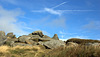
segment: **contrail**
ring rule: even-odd
[[[59,11],[65,11],[63,12],[68,11],[96,11],[94,10],[56,10]]]
[[[67,2],[64,2],[54,7],[52,7],[52,9],[56,8],[66,3]]]

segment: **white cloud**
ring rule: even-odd
[[[0,8],[0,30],[7,32],[6,33],[10,32],[14,32],[14,34],[19,35],[27,34],[27,32],[26,32],[20,27],[24,25],[23,24],[19,26],[20,22],[17,22],[18,19],[16,18],[21,15],[22,12],[18,9],[12,10],[7,10],[3,8],[2,7],[1,5]]]
[[[49,8],[44,8],[44,10],[52,14],[61,15],[62,13],[63,12],[59,11]]]

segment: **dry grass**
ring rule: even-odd
[[[37,46],[30,47],[28,46],[16,46],[16,47],[2,46],[0,48],[0,57],[8,57],[6,56],[13,57],[100,57],[100,46],[99,45],[97,46],[89,46],[81,45],[71,46],[71,45],[64,47],[66,48],[60,47],[59,47],[55,49],[44,49],[44,47],[42,46],[37,45]]]
[[[38,45],[36,46],[31,46],[33,47],[27,46],[18,46],[14,47],[6,46],[0,46],[0,57],[8,57],[6,56],[13,57],[33,57],[33,56],[37,57],[38,55],[37,54],[46,52],[45,51],[45,50],[41,48],[44,48]]]
[[[69,39],[65,42],[67,43],[70,42],[79,43],[77,44],[82,44],[82,45],[86,43],[100,43],[100,41],[98,40],[85,39],[72,38],[73,39]]]
[[[0,53],[8,53],[8,51],[7,50],[11,47],[7,46],[0,46]]]

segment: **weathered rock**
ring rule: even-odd
[[[45,35],[41,38],[51,38],[49,36]]]
[[[58,35],[57,34],[53,34],[55,35],[51,38],[54,39],[59,40]]]
[[[42,38],[38,35],[30,35],[28,36],[32,38],[30,39],[38,38]]]
[[[45,42],[42,44],[46,47],[51,49],[59,47],[65,47],[66,46],[64,42],[60,40],[53,40]]]
[[[31,44],[19,43],[14,43],[13,42],[12,47],[19,46],[31,46],[32,48],[32,45]]]
[[[4,31],[0,31],[0,36],[5,36],[5,32]]]
[[[22,35],[24,36],[18,37],[18,41],[21,42],[25,42],[27,40],[31,39],[31,37],[26,35]]]
[[[73,42],[68,42],[66,45],[71,47],[78,46],[78,44]]]
[[[7,39],[5,43],[5,45],[7,45],[11,46],[12,43],[18,42],[18,38],[14,38],[12,39]]]
[[[26,43],[29,44],[33,45],[37,45],[37,42],[35,42],[31,40],[26,40]]]
[[[43,45],[43,42],[39,41],[41,42],[36,43],[39,45]]]
[[[0,32],[0,45],[3,45],[7,39],[5,35],[5,32],[1,31]]]
[[[40,35],[38,36],[43,37],[44,36],[42,32],[43,31],[34,31],[32,34],[33,35]],[[30,35],[31,35],[31,34],[30,34]]]
[[[39,38],[39,41],[44,42],[50,41],[54,39],[48,38]]]
[[[16,38],[14,34],[11,32],[7,34],[7,38]]]

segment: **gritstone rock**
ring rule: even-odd
[[[0,45],[3,45],[7,39],[5,35],[5,32],[4,31],[0,31]]]
[[[55,35],[51,38],[54,39],[59,40],[58,35],[57,34],[53,34]]]
[[[43,37],[44,36],[42,32],[43,31],[33,31],[35,32],[31,32],[33,33],[29,35],[40,35],[38,36]]]
[[[7,38],[16,38],[14,34],[11,32],[7,34]]]

